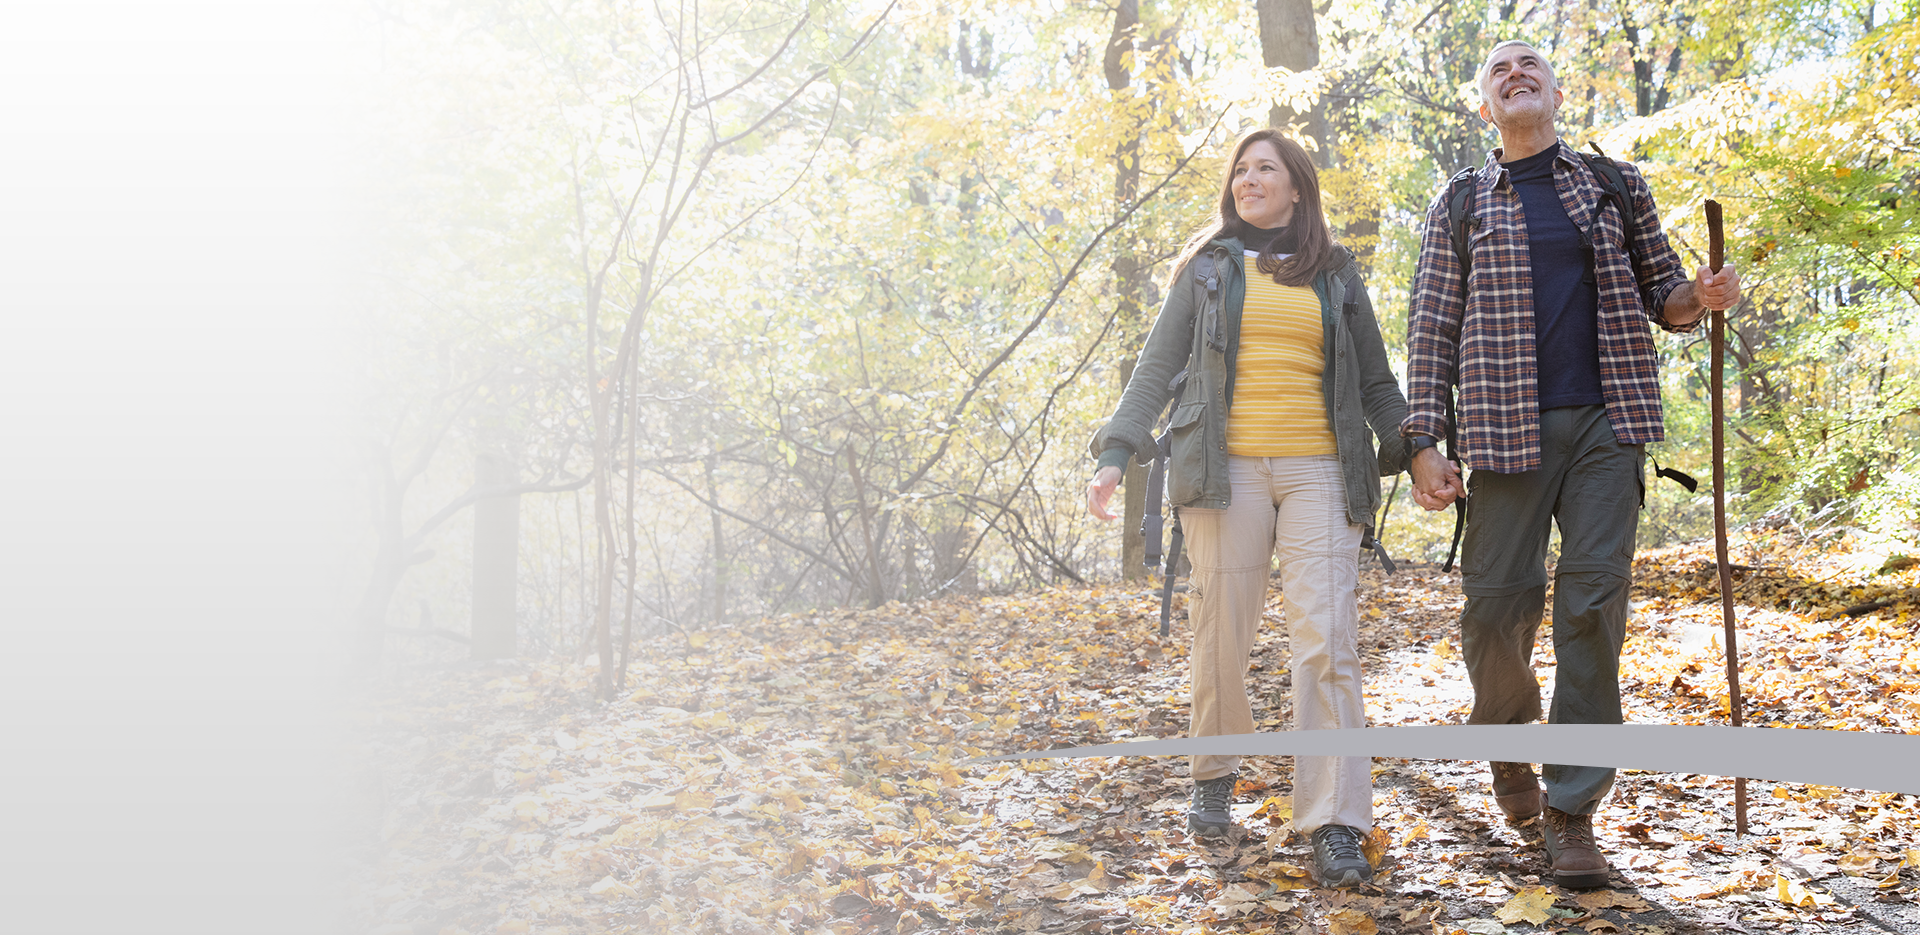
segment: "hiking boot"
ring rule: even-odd
[[[1226,834],[1231,824],[1231,809],[1236,783],[1236,773],[1229,773],[1220,777],[1195,781],[1193,795],[1188,815],[1188,826],[1191,833],[1206,837],[1218,837]]]
[[[1342,825],[1325,825],[1311,832],[1313,872],[1322,885],[1338,888],[1351,888],[1372,879],[1372,869],[1362,850],[1363,833],[1358,829]]]
[[[1501,811],[1511,820],[1524,821],[1540,814],[1543,806],[1541,792],[1532,765],[1527,763],[1491,762],[1494,798]]]
[[[1610,868],[1594,840],[1591,815],[1571,815],[1550,806],[1545,808],[1542,822],[1544,843],[1554,880],[1560,886],[1574,888],[1596,888],[1608,885]]]

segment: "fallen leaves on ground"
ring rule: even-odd
[[[1533,886],[1521,891],[1494,912],[1494,917],[1501,922],[1509,924],[1521,922],[1536,924],[1545,923],[1551,916],[1550,911],[1556,899],[1555,894],[1545,886]]]
[[[1371,933],[1688,932],[1727,927],[1799,933],[1866,919],[1913,931],[1920,862],[1913,797],[1750,781],[1751,835],[1734,836],[1730,779],[1623,771],[1595,823],[1616,873],[1614,889],[1576,893],[1551,886],[1536,824],[1509,825],[1491,804],[1484,763],[1375,759],[1374,884],[1346,893],[1313,884],[1307,839],[1293,828],[1289,761],[1262,757],[1243,764],[1234,833],[1218,843],[1187,836],[1185,761],[1164,757],[985,763],[981,756],[1185,733],[1187,687],[1184,619],[1167,642],[1156,638],[1158,593],[1133,583],[761,619],[645,647],[618,702],[593,700],[593,667],[557,663],[449,664],[405,670],[360,706],[362,757],[353,899],[361,931],[434,933],[771,932],[1284,932]],[[1750,723],[1913,732],[1920,707],[1920,661],[1903,604],[1849,617],[1835,607],[1914,587],[1920,569],[1770,531],[1741,540],[1741,650]],[[1699,573],[1712,548],[1699,544],[1641,556],[1623,672],[1630,722],[1724,723],[1725,696],[1718,593]],[[1458,578],[1418,565],[1389,578],[1370,570],[1361,595],[1369,722],[1376,725],[1462,722],[1472,697],[1457,650]],[[1277,585],[1249,679],[1261,731],[1289,723],[1290,681]],[[1550,694],[1551,635],[1543,632],[1535,661]]]

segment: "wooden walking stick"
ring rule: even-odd
[[[1715,537],[1719,587],[1722,599],[1725,637],[1725,654],[1732,726],[1738,727],[1743,725],[1736,624],[1733,598],[1725,503],[1724,413],[1723,392],[1723,355],[1725,340],[1725,309],[1710,309],[1711,434]],[[1709,234],[1709,269],[1718,275],[1724,263],[1724,242],[1722,208],[1717,201],[1709,199],[1704,205]],[[1746,792],[1744,777],[1735,777],[1736,834],[1742,836],[1747,833]]]

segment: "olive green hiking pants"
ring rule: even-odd
[[[1548,584],[1545,562],[1551,523],[1558,522],[1562,541],[1555,569],[1552,636],[1556,660],[1549,723],[1622,723],[1618,668],[1629,610],[1630,570],[1644,490],[1644,447],[1617,442],[1602,405],[1550,409],[1541,413],[1542,464],[1537,470],[1510,474],[1473,470],[1468,480],[1469,497],[1461,566],[1466,600],[1460,623],[1462,652],[1475,694],[1469,724],[1528,723],[1541,716],[1541,695],[1531,660]],[[1548,805],[1571,814],[1591,814],[1613,785],[1614,768],[1548,764],[1542,770]]]

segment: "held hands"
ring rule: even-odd
[[[1442,510],[1467,493],[1457,467],[1434,448],[1429,447],[1416,454],[1409,469],[1414,481],[1413,496],[1417,504],[1430,511]]]
[[[1099,469],[1089,483],[1087,497],[1088,512],[1094,517],[1104,521],[1116,520],[1119,516],[1108,511],[1107,506],[1121,479],[1122,473],[1120,468],[1108,466]]]
[[[1718,309],[1728,309],[1738,304],[1741,298],[1740,279],[1733,263],[1726,263],[1718,274],[1714,274],[1706,267],[1699,267],[1694,285],[1695,297],[1703,310]]]

